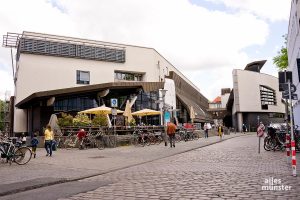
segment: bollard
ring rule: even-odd
[[[290,134],[286,134],[286,147],[287,159],[288,165],[290,162],[290,146],[291,148],[290,139]]]
[[[291,143],[292,157],[292,175],[295,176],[296,176],[296,155],[295,144],[295,140],[292,140]]]

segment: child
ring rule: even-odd
[[[25,134],[23,132],[21,137],[22,145],[22,146],[26,146],[26,141],[27,139]]]
[[[37,138],[37,134],[35,132],[34,136],[31,141],[32,153],[34,156],[35,159],[36,157],[36,152],[37,146],[39,142]]]

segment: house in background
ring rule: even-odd
[[[222,88],[221,91],[221,96],[217,96],[213,101],[209,103],[209,108],[207,111],[212,115],[213,119],[215,125],[222,124],[229,127],[228,123],[225,123],[224,119],[227,114],[227,111],[226,106],[229,98],[230,92],[231,91],[230,88]]]

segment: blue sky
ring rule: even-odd
[[[247,63],[257,60],[267,59],[268,61],[261,72],[277,76],[277,70],[272,63],[272,59],[284,43],[282,36],[287,33],[290,4],[290,0],[192,0],[115,0],[103,1],[91,0],[87,3],[82,0],[29,0],[25,1],[17,0],[3,1],[0,10],[0,33],[3,35],[9,32],[31,31],[121,43],[152,47],[160,53],[193,82],[208,99],[212,100],[220,94],[221,88],[232,87],[232,69],[245,67]],[[6,90],[13,91],[10,49],[0,48],[0,99]]]

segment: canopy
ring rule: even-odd
[[[159,111],[148,109],[142,109],[144,110],[140,110],[132,113],[132,115],[141,116],[146,116],[155,115],[159,115],[162,113]]]
[[[100,107],[93,108],[81,111],[78,113],[93,114],[111,114],[112,112],[112,108],[104,106],[100,106]],[[122,113],[125,111],[117,110],[117,113]]]
[[[133,119],[131,111],[131,106],[129,100],[127,100],[125,110],[123,114],[123,115],[127,117],[127,123],[130,123],[132,120]]]

